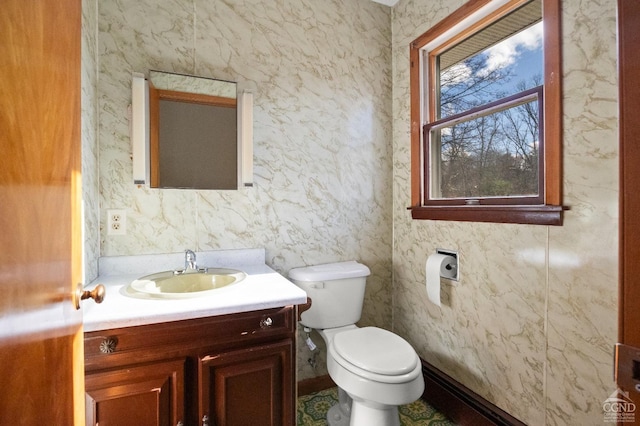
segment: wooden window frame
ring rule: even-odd
[[[425,189],[428,184],[425,168],[423,127],[429,122],[435,122],[435,101],[432,88],[429,84],[429,117],[423,110],[423,77],[421,59],[425,46],[442,36],[454,26],[476,14],[492,2],[491,0],[469,0],[468,2],[413,41],[410,46],[411,140],[411,213],[413,219],[421,219],[550,225],[562,225],[563,213],[561,186],[562,180],[562,126],[561,54],[560,0],[542,0],[542,14],[545,30],[543,42],[544,58],[544,70],[542,139],[544,143],[544,152],[541,156],[541,164],[544,169],[544,191],[541,204],[453,204],[444,199],[442,203],[433,202],[425,203]],[[508,0],[494,11],[438,45],[439,49],[428,53],[436,55],[444,48],[449,47],[527,2],[529,0]]]

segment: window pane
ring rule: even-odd
[[[430,130],[431,168],[431,199],[444,198],[465,198],[519,196],[538,196],[539,148],[539,108],[537,99],[507,109]]]
[[[437,57],[438,79],[436,86],[438,91],[436,114],[439,120],[468,110],[542,84],[543,56],[542,44],[543,32],[540,0],[535,0],[525,5],[445,51]]]

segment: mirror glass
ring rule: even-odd
[[[236,83],[200,77],[156,71],[149,72],[150,148],[150,183],[153,188],[238,189],[237,87]]]

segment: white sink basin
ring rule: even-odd
[[[220,289],[239,282],[243,280],[247,275],[243,272],[238,270],[222,268],[205,268],[204,270],[196,272],[177,273],[173,271],[166,271],[144,276],[135,280],[129,284],[127,293],[141,293],[149,296],[161,298],[185,298],[200,297],[212,294]]]

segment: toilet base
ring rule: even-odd
[[[376,407],[354,400],[351,409],[351,417],[350,426],[400,426],[399,414],[397,406],[384,406]]]
[[[400,426],[399,415],[397,407],[393,406],[383,410],[377,409],[360,404],[354,404],[352,415],[350,416],[342,411],[340,405],[336,404],[330,408],[327,414],[327,422],[329,426]]]
[[[327,414],[327,422],[329,426],[349,426],[350,420],[350,416],[342,412],[340,405],[336,404],[330,408]]]
[[[327,421],[329,426],[349,426],[350,422],[351,409],[352,399],[342,388],[338,387],[338,396],[339,402],[330,408],[327,415]]]
[[[327,422],[329,426],[400,426],[398,407],[394,405],[384,405],[375,403],[353,400],[342,388],[338,387],[339,398],[339,402],[330,408],[327,414]]]

